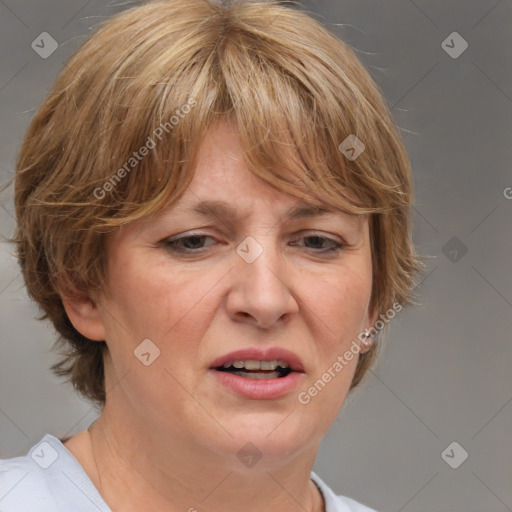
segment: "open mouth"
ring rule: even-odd
[[[238,368],[230,364],[229,366],[223,366],[215,368],[218,371],[230,373],[234,375],[250,379],[258,380],[280,378],[285,377],[293,371],[289,367],[285,368],[278,366],[274,369],[248,369],[244,367]]]
[[[216,359],[210,368],[218,383],[230,392],[251,400],[272,400],[288,395],[299,386],[305,377],[304,368],[299,358],[292,353],[281,349],[273,349],[264,354],[257,350],[245,350],[231,353]]]

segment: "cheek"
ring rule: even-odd
[[[301,294],[305,303],[316,318],[316,323],[325,334],[325,338],[337,344],[351,340],[355,336],[367,325],[364,324],[368,309],[372,288],[371,271],[363,265],[353,267],[345,267],[321,279],[315,278],[306,278],[302,280],[303,284]]]
[[[162,352],[162,360],[167,360],[176,366],[178,359],[194,360],[197,349],[195,340],[200,340],[203,332],[207,328],[211,314],[211,297],[214,293],[216,284],[220,284],[218,276],[202,269],[193,270],[180,268],[171,265],[161,257],[150,259],[142,255],[137,258],[118,257],[115,264],[111,268],[111,291],[106,306],[111,314],[106,315],[107,329],[114,350],[127,352],[128,345],[131,353],[145,339],[150,339]],[[188,351],[176,350],[176,344],[180,348],[183,343],[187,343]],[[170,358],[165,355],[169,352],[174,355]]]
[[[323,434],[325,434],[337,417],[347,396],[358,362],[358,347],[360,343],[357,337],[366,326],[367,308],[371,294],[371,277],[366,272],[346,269],[337,281],[332,278],[323,282],[310,283],[309,288],[303,283],[309,311],[308,316],[314,327],[310,327],[315,341],[317,360],[315,376],[313,374],[299,399],[300,407],[304,407],[312,417],[322,418]]]
[[[160,416],[166,421],[182,412],[191,397],[182,388],[193,389],[187,380],[190,369],[199,356],[199,343],[208,324],[206,305],[208,292],[218,280],[201,274],[193,276],[175,269],[170,269],[168,264],[148,263],[141,265],[135,260],[118,258],[116,267],[111,269],[111,291],[105,306],[108,312],[104,317],[107,324],[107,341],[111,355],[111,385],[113,396],[118,396],[119,403],[128,398],[140,411],[141,417]]]

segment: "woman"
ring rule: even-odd
[[[420,265],[410,239],[411,175],[403,144],[379,90],[351,49],[306,14],[274,2],[238,2],[228,6],[204,0],[161,0],[133,8],[107,21],[69,61],[29,128],[18,158],[15,191],[18,254],[27,288],[59,333],[65,357],[51,369],[69,378],[78,392],[98,406],[100,416],[88,429],[64,440],[47,433],[26,455],[0,462],[0,508],[2,512],[66,510],[173,511],[372,511],[355,500],[335,494],[312,469],[320,442],[338,415],[349,391],[359,383],[375,358],[378,337],[402,306],[411,303],[411,290]]]

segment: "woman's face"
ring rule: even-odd
[[[357,356],[340,366],[339,360],[355,341],[365,350],[357,336],[373,322],[368,310],[372,285],[371,254],[367,219],[336,212],[319,214],[303,208],[301,214],[289,218],[288,212],[299,207],[299,200],[276,190],[247,172],[236,137],[226,124],[219,124],[203,142],[194,180],[178,202],[154,219],[122,227],[109,241],[109,279],[98,309],[110,353],[106,363],[108,408],[135,416],[127,419],[126,426],[143,425],[156,440],[177,439],[236,462],[241,450],[249,441],[265,456],[266,468],[292,458],[307,447],[315,450],[341,409],[357,365]],[[212,369],[235,351],[254,348],[255,353],[239,358],[256,360],[277,354],[258,353],[273,347],[290,351],[267,359],[283,360],[298,368],[290,353],[302,364],[303,371],[270,380],[254,378],[254,369],[241,376]],[[195,210],[199,203],[214,203],[220,207],[212,214],[212,205]],[[307,391],[318,381],[316,391]]]

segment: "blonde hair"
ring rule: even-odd
[[[212,0],[161,0],[134,7],[106,21],[72,56],[32,121],[19,154],[15,182],[15,203],[18,225],[15,238],[20,263],[28,291],[60,334],[57,344],[63,349],[63,359],[51,368],[58,376],[67,376],[79,393],[102,406],[105,402],[103,359],[106,343],[88,340],[72,326],[63,308],[61,296],[90,296],[101,290],[106,277],[105,237],[120,225],[150,216],[177,200],[191,182],[198,149],[207,131],[222,119],[236,121],[249,170],[279,190],[299,198],[314,196],[334,207],[356,214],[370,214],[373,274],[371,306],[384,313],[396,302],[410,305],[415,274],[421,268],[410,238],[412,194],[410,165],[397,128],[380,91],[351,48],[303,11],[282,5],[277,1],[242,1],[223,5]],[[350,134],[364,143],[364,151],[353,160],[338,148]],[[375,347],[360,355],[352,386],[357,385],[375,358]]]

